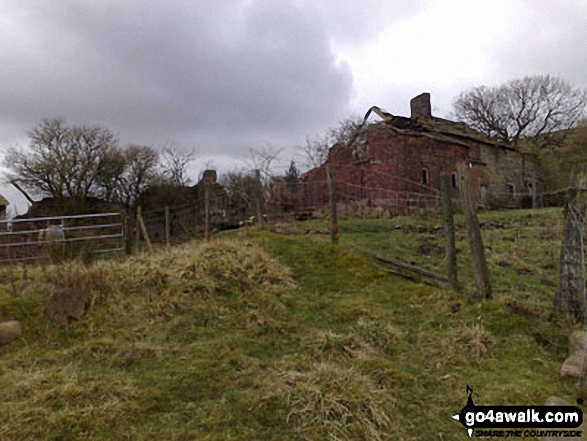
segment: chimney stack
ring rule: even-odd
[[[207,181],[211,184],[215,184],[217,181],[217,174],[216,170],[205,170],[202,177],[202,181]]]
[[[424,121],[428,120],[432,118],[431,109],[430,97],[430,93],[423,93],[411,99],[410,103],[411,113],[411,119],[414,119],[418,121]]]

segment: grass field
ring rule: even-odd
[[[557,280],[551,262],[557,250],[556,232],[547,233],[559,213],[549,209],[531,214],[546,229],[535,232],[533,222],[528,228],[484,230],[485,242],[493,241],[487,253],[496,295],[491,301],[475,302],[464,236],[458,231],[459,260],[465,291],[460,295],[379,272],[350,247],[366,247],[431,268],[441,269],[443,256],[415,254],[421,243],[443,244],[431,220],[342,221],[342,247],[331,246],[325,234],[283,235],[247,229],[221,235],[209,244],[192,243],[155,255],[97,262],[88,267],[76,262],[45,269],[29,269],[26,281],[17,273],[17,297],[6,277],[0,291],[0,320],[23,320],[25,338],[0,348],[1,440],[45,439],[50,440],[321,440],[463,440],[466,436],[463,426],[449,418],[466,404],[466,384],[473,386],[477,404],[541,404],[553,394],[574,402],[578,383],[560,379],[558,372],[566,354],[566,337],[575,326],[554,314],[547,301],[557,289],[540,283],[541,279]],[[48,323],[43,312],[49,295],[69,290],[86,292],[91,306],[83,318],[64,327]],[[483,214],[481,221],[523,225],[525,212]],[[293,234],[324,227],[324,221],[287,226]]]

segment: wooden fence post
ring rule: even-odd
[[[574,188],[569,188],[564,208],[563,235],[560,254],[559,267],[559,280],[558,289],[555,299],[555,305],[557,309],[569,316],[578,319],[584,318],[585,310],[585,282],[583,250],[584,219],[586,207],[579,199],[580,192]]]
[[[337,211],[337,205],[336,188],[335,184],[333,180],[331,171],[330,164],[326,164],[326,174],[328,190],[329,202],[329,215],[331,235],[331,243],[335,245],[339,244],[340,228],[338,224]]]
[[[169,206],[165,205],[165,240],[166,248],[169,249],[170,247],[170,215]]]
[[[458,282],[456,251],[454,229],[454,221],[449,174],[446,172],[442,172],[440,177],[442,206],[444,221],[445,247],[446,263],[447,276],[451,289],[456,292],[461,291]]]
[[[260,170],[256,169],[255,172],[256,189],[255,200],[255,205],[257,221],[259,229],[263,230],[265,225],[263,215],[262,209],[263,205],[263,183],[262,183]]]
[[[151,243],[149,235],[143,220],[142,213],[142,207],[139,205],[137,209],[137,222],[139,226],[146,243],[148,251],[151,252],[153,251],[152,243]],[[137,230],[137,242],[138,240],[139,233]]]
[[[124,209],[121,213],[122,217],[122,226],[121,228],[123,236],[122,240],[124,249],[126,254],[128,255],[132,254],[132,239],[131,230],[132,232],[131,223],[131,217],[128,209]]]
[[[411,202],[411,192],[409,192],[407,196],[407,208],[406,215],[409,216],[410,216]]]
[[[204,233],[205,241],[208,242],[210,241],[210,195],[209,184],[208,179],[204,178]]]
[[[133,251],[132,249],[133,254],[138,254],[139,251],[140,233],[139,221],[138,220],[142,210],[141,206],[139,205],[136,209],[134,223],[134,234]]]
[[[469,168],[469,164],[465,163],[461,163],[457,165],[458,173],[461,179],[461,185],[460,189],[465,221],[467,228],[468,239],[472,258],[473,267],[477,284],[479,296],[484,299],[491,298],[491,288],[483,243],[474,201]]]

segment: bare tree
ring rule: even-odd
[[[312,137],[306,137],[306,142],[305,146],[301,147],[301,153],[305,160],[305,165],[311,168],[320,166],[327,160],[329,151],[331,147],[340,142],[348,142],[353,136],[356,130],[363,123],[363,118],[353,114],[353,116],[340,121],[337,126],[329,128],[325,134],[319,135]]]
[[[267,187],[271,177],[273,164],[279,157],[281,153],[281,149],[277,149],[271,146],[267,146],[255,149],[250,149],[249,153],[251,165],[254,170],[259,170],[264,187]]]
[[[330,141],[330,137],[327,135],[316,135],[313,137],[306,136],[306,144],[301,149],[302,156],[304,157],[305,165],[309,168],[317,167],[326,162],[329,150],[332,145]]]
[[[157,169],[159,157],[157,151],[148,146],[131,145],[122,151],[124,166],[122,173],[118,177],[116,183],[119,201],[129,206],[133,205],[139,197],[148,187],[162,182],[163,178]]]
[[[162,169],[162,174],[173,186],[184,186],[189,185],[191,181],[187,174],[187,168],[195,159],[195,155],[194,151],[186,152],[180,150],[174,146],[168,146],[163,149],[163,151],[160,157],[160,166]]]
[[[234,171],[222,175],[220,181],[227,193],[227,204],[232,214],[240,218],[243,218],[254,214],[254,197],[258,190],[258,182],[252,174],[241,171]]]
[[[96,196],[109,202],[121,202],[121,197],[120,180],[124,175],[127,165],[127,159],[123,148],[116,146],[106,152],[100,165],[97,180],[98,190]]]
[[[44,121],[29,133],[30,142],[27,148],[21,149],[10,149],[7,154],[4,163],[16,173],[17,177],[16,181],[31,189],[47,193],[56,198],[84,198],[94,195],[99,192],[99,177],[102,170],[104,159],[110,151],[116,147],[116,141],[112,133],[107,129],[97,126],[67,126],[62,119],[50,119]]]
[[[531,139],[533,148],[560,145],[568,130],[574,126],[586,115],[587,95],[585,91],[570,84],[558,77],[547,75],[540,75],[513,80],[494,87],[480,86],[461,93],[453,102],[455,116],[483,134],[502,142],[510,142],[517,146]]]

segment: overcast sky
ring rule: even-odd
[[[69,121],[103,125],[115,132],[121,143],[141,143],[159,147],[169,144],[196,151],[203,161],[212,159],[220,169],[247,155],[249,148],[269,145],[283,149],[286,159],[294,156],[293,146],[303,144],[306,136],[319,133],[351,114],[362,114],[374,104],[398,115],[409,115],[409,98],[425,91],[431,93],[434,115],[448,116],[453,97],[464,89],[481,84],[494,84],[525,75],[556,73],[573,84],[587,86],[587,0],[258,0],[159,0],[0,0],[0,147],[4,148],[26,142],[27,132],[44,118],[61,117]]]

